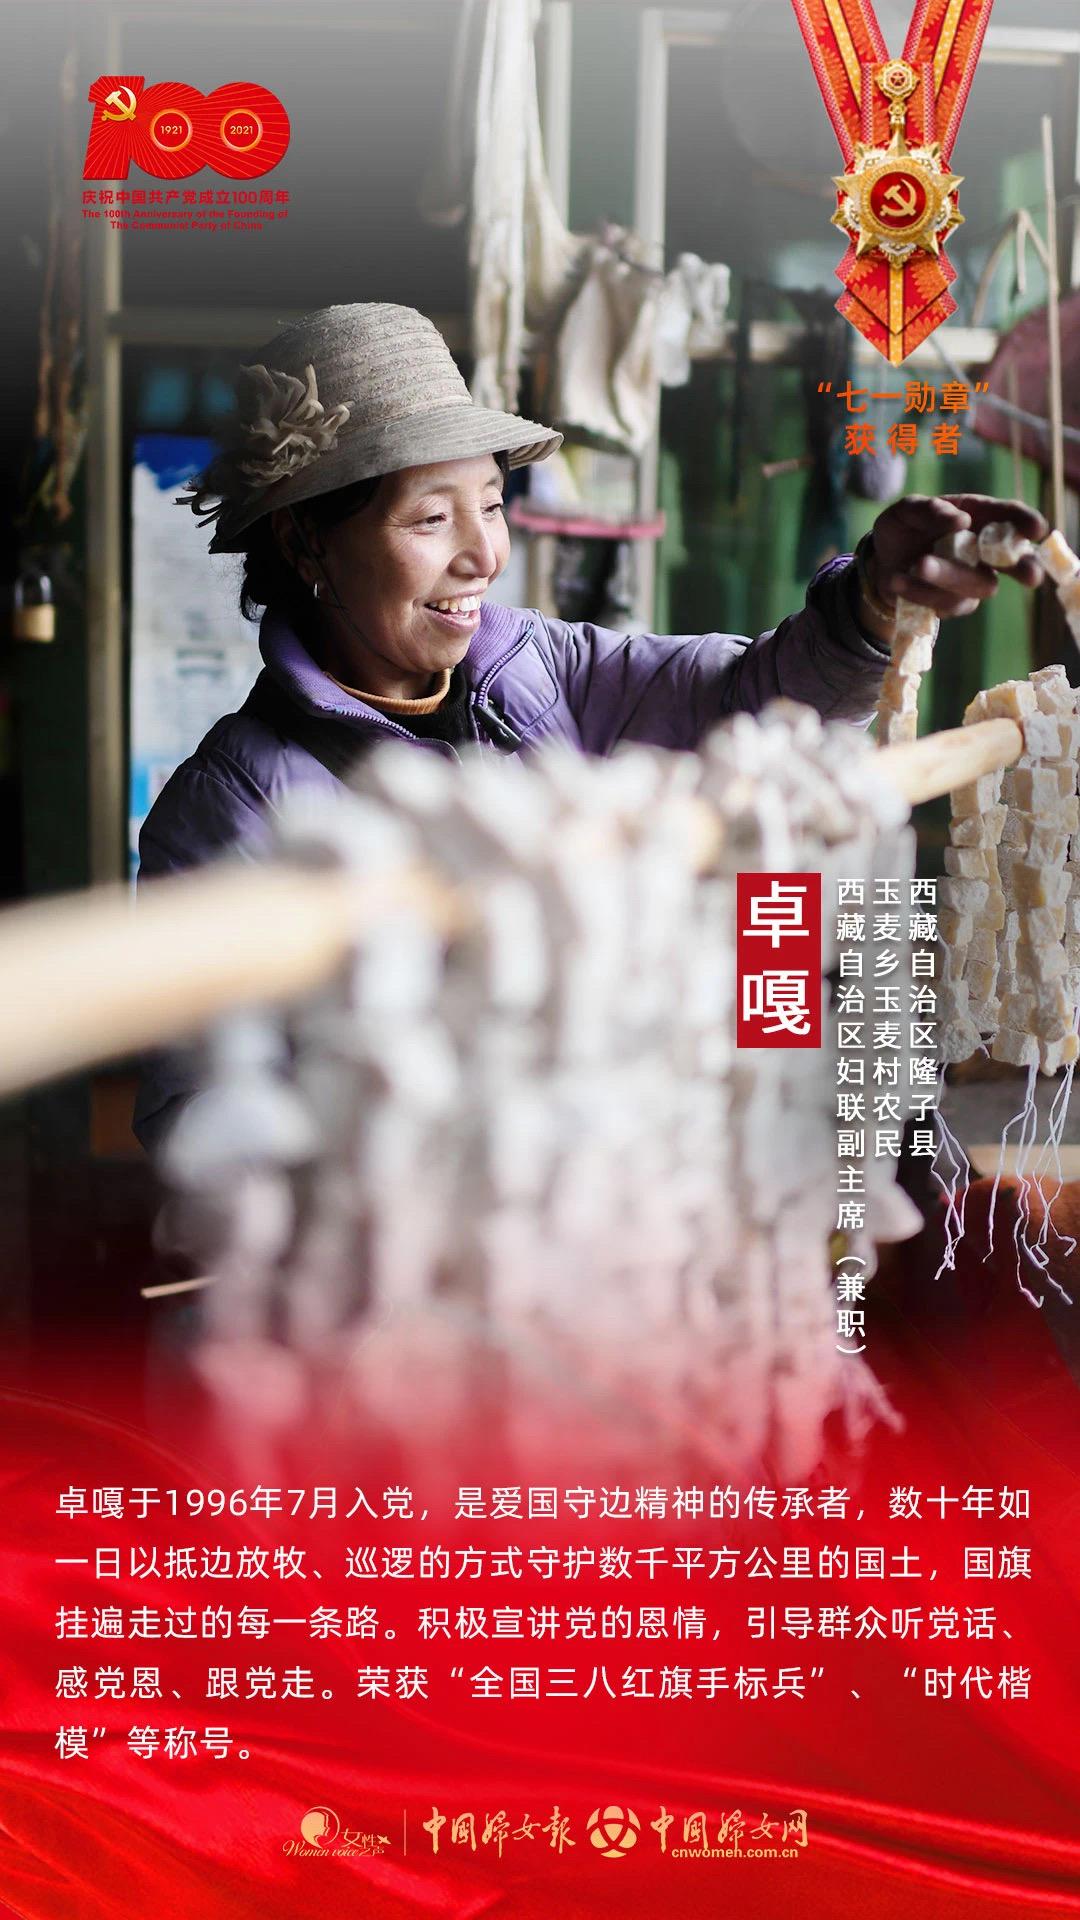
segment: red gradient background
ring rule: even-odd
[[[846,1485],[853,1494],[848,1522],[759,1520],[743,1533],[723,1522],[454,1521],[458,1484],[724,1484],[709,1462],[601,1461],[566,1425],[552,1428],[552,1458],[522,1470],[475,1436],[418,1472],[374,1442],[312,1435],[270,1474],[223,1455],[197,1395],[148,1420],[139,1398],[144,1356],[87,1348],[51,1359],[28,1393],[3,1397],[3,1719],[0,1895],[23,1920],[115,1920],[155,1910],[178,1920],[296,1920],[296,1916],[629,1916],[917,1914],[926,1920],[1079,1912],[1076,1601],[1080,1580],[1077,1391],[1041,1320],[994,1268],[973,1260],[948,1297],[918,1270],[917,1253],[877,1286],[870,1355],[906,1425],[901,1436],[881,1428],[858,1458],[836,1446],[813,1486]],[[436,1541],[451,1545],[753,1545],[908,1544],[937,1581],[654,1580],[455,1579],[445,1584],[344,1579],[346,1546]],[[408,1482],[429,1521],[171,1520],[66,1519],[54,1510],[67,1485],[248,1486],[256,1479],[371,1491]],[[449,1666],[605,1666],[615,1685],[628,1665],[823,1666],[802,1699],[582,1700],[475,1701]],[[280,1628],[271,1641],[57,1641],[58,1604],[234,1605],[247,1601],[296,1614],[312,1604],[377,1606],[380,1640],[310,1640],[305,1628]],[[418,1641],[417,1606],[704,1605],[715,1640]],[[90,1569],[54,1566],[54,1556],[170,1540],[202,1545],[286,1541],[307,1547],[325,1576],[304,1593],[253,1583],[93,1581]],[[1009,1640],[750,1640],[747,1605],[995,1606]],[[672,1858],[685,1816],[703,1810],[710,1831],[737,1807],[749,1825],[805,1808],[810,1841],[795,1859]],[[1031,1488],[1031,1522],[928,1517],[917,1523],[887,1519],[888,1490],[899,1485],[961,1493],[970,1486]],[[310,1665],[331,1701],[205,1701],[206,1665]],[[161,1664],[164,1701],[57,1701],[56,1669],[73,1664]],[[230,1725],[235,1745],[228,1760],[140,1761],[125,1746],[131,1724]],[[1029,1700],[925,1699],[922,1667],[1030,1666]],[[380,1857],[292,1857],[283,1850],[312,1806],[329,1806],[347,1827],[388,1836]],[[558,1852],[542,1832],[504,1848],[450,1844],[452,1816],[506,1810],[511,1823],[547,1823],[557,1805],[576,1844]],[[428,1664],[432,1698],[405,1703],[356,1699],[356,1665]],[[964,1545],[1030,1545],[1032,1580],[962,1581]],[[594,1807],[632,1807],[642,1830],[632,1852],[610,1861],[589,1844],[585,1824]],[[53,1749],[58,1725],[105,1725],[87,1760],[62,1760]],[[436,1857],[423,1824],[435,1805],[448,1819]],[[663,1808],[674,1817],[665,1854],[651,1824]]]

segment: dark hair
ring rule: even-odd
[[[250,526],[243,555],[243,576],[240,592],[240,606],[244,617],[255,622],[264,608],[281,614],[302,637],[313,615],[313,596],[281,546],[267,513]],[[315,497],[298,505],[294,512],[302,524],[304,536],[317,558],[324,552],[323,533],[366,509],[375,497],[385,476],[375,476]],[[492,455],[505,479],[509,474],[509,454],[499,451]]]
[[[296,629],[310,619],[312,596],[279,542],[268,513],[254,522],[248,531],[240,596],[241,611],[246,619],[257,620],[263,607],[283,614]],[[317,557],[323,552],[322,533],[366,508],[374,497],[384,476],[376,476],[304,501],[295,511],[308,541]]]

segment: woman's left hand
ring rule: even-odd
[[[932,552],[942,537],[971,530],[977,533],[989,523],[1008,522],[1035,544],[1050,531],[1042,515],[1022,502],[972,494],[935,497],[907,496],[883,511],[874,526],[866,563],[871,591],[884,608],[893,609],[899,598],[929,608],[943,620],[972,613],[996,592],[999,574],[987,565],[967,568]],[[1038,587],[1043,577],[1043,569],[1036,556],[1028,556],[1009,574],[1026,588]]]

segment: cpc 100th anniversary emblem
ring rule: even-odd
[[[158,179],[184,179],[206,168],[229,179],[255,179],[276,166],[287,151],[290,137],[289,120],[279,99],[268,90],[251,82],[229,82],[206,95],[186,83],[166,81],[146,87],[143,75],[101,75],[90,88],[88,98],[94,108],[83,171],[85,180],[124,180],[132,163]]]

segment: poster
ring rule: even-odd
[[[937,538],[1077,536],[1073,133],[1080,27],[1055,0],[924,0],[912,10],[833,0],[649,8],[608,0],[377,0],[144,9],[5,2],[7,123],[39,169],[24,191],[9,382],[11,579],[55,579],[57,640],[27,656],[16,698],[27,845],[55,831],[33,753],[50,701],[88,757],[67,826],[116,885],[150,812],[141,905],[65,902],[37,950],[0,924],[10,1157],[3,1245],[28,1285],[1,1391],[0,1909],[24,1920],[296,1920],[297,1916],[872,1916],[951,1920],[1080,1912],[1076,1223],[1071,1182],[1076,798],[1075,585],[1062,554],[1059,603],[1030,550],[970,603]],[[176,1134],[138,1268],[120,1277],[119,1180],[31,1096],[52,1085],[96,1111],[93,1075],[193,1035],[166,1010],[191,992],[203,1106],[158,1062]],[[1012,772],[978,770],[915,820],[856,751],[890,663],[895,740],[980,723],[1021,729]],[[565,407],[605,421],[591,449],[636,464],[636,502],[600,540],[587,460],[551,454],[537,516],[498,505],[552,439],[544,369]],[[1012,987],[971,1043],[990,1075],[942,1080],[943,1027],[975,1005],[942,945]],[[50,1316],[41,1160],[71,1155],[69,1303]],[[236,363],[248,368],[246,432],[197,515],[173,499],[213,456]],[[341,731],[400,754],[342,797]],[[894,654],[898,576],[943,598]],[[567,325],[537,351],[536,233]],[[461,453],[445,426],[475,408],[526,420]],[[249,586],[284,595],[257,633],[237,605],[246,556]],[[823,714],[743,725],[777,692]],[[344,342],[386,379],[376,403],[349,375]],[[397,404],[393,380],[423,363],[427,406]],[[239,849],[259,821],[212,902],[195,870]],[[225,731],[264,665],[264,710]],[[378,479],[335,520],[318,501]],[[661,309],[668,385],[649,356]]]
[[[132,483],[131,800],[131,853],[137,866],[138,833],[152,803],[172,772],[195,748],[217,718],[241,705],[257,674],[256,634],[237,612],[235,582],[208,564],[194,522],[173,511],[177,493],[209,463],[213,443],[189,437],[143,434],[136,439]]]

